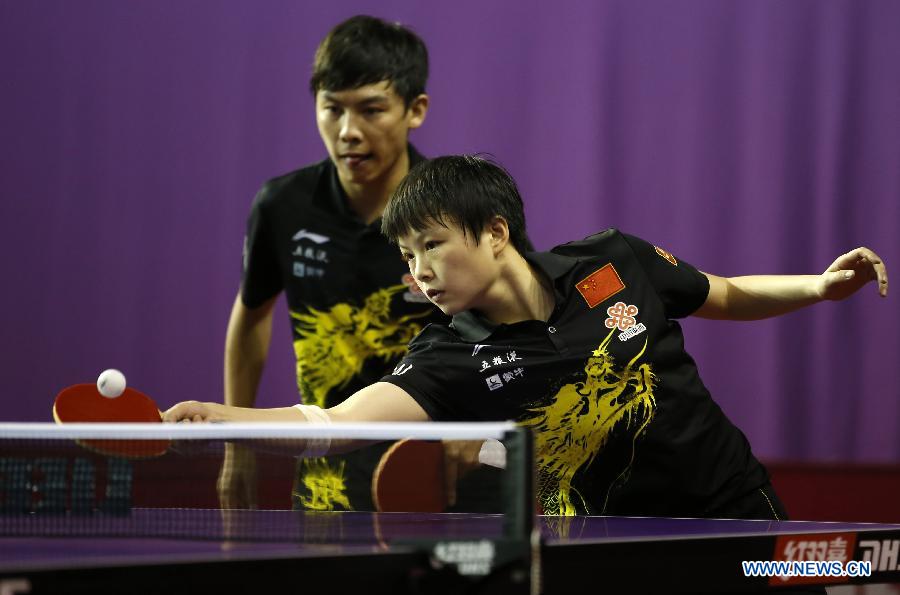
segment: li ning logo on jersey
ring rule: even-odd
[[[404,374],[413,368],[413,364],[406,364],[400,363],[398,366],[397,365],[391,374],[395,376],[399,376]]]
[[[331,239],[329,237],[311,232],[309,232],[305,229],[302,229],[296,232],[292,238],[292,240],[298,242],[305,239],[309,240],[317,244],[322,244],[327,242]]]
[[[472,354],[472,357],[476,356],[483,348],[488,347],[490,346],[488,345],[480,344],[476,344],[474,347]]]

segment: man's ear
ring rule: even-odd
[[[407,110],[408,125],[409,129],[414,129],[419,127],[424,123],[428,110],[430,99],[427,94],[420,94],[411,101]]]
[[[492,249],[495,255],[500,253],[508,244],[510,238],[508,222],[501,216],[497,215],[492,218],[487,227],[487,230],[490,234],[490,240]]]

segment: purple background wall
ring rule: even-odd
[[[532,237],[541,249],[612,225],[642,236],[707,271],[725,275],[771,272],[820,272],[841,252],[867,243],[900,272],[900,3],[890,0],[753,0],[557,2],[471,1],[449,3],[344,1],[308,3],[292,0],[34,0],[0,0],[0,241],[2,340],[2,420],[49,421],[52,398],[63,385],[93,381],[104,367],[123,368],[132,385],[154,395],[162,407],[187,398],[221,400],[223,335],[237,286],[244,220],[252,197],[263,180],[324,156],[306,86],[314,47],[332,24],[364,11],[411,25],[425,38],[432,54],[431,112],[413,139],[426,154],[490,151],[516,175],[525,197]],[[714,395],[766,459],[900,461],[900,314],[896,294],[879,301],[871,285],[862,297],[759,323],[686,322],[689,344]],[[295,400],[287,311],[280,305],[260,403],[273,406]]]

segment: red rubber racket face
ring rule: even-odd
[[[56,397],[53,408],[54,419],[59,423],[104,422],[161,422],[159,411],[153,400],[141,392],[129,387],[117,398],[109,398],[102,396],[94,384],[78,384],[63,389]]]
[[[444,447],[440,441],[428,441],[405,439],[396,443],[383,454],[375,471],[372,488],[374,504],[379,512],[443,512],[447,506],[444,473]]]
[[[53,407],[53,418],[58,423],[107,422],[113,423],[128,422],[161,423],[160,412],[151,398],[137,390],[129,387],[117,398],[108,398],[101,395],[94,384],[78,384],[63,389],[56,397]],[[165,440],[132,440],[124,441],[102,440],[81,440],[81,444],[102,454],[132,458],[146,458],[158,456],[166,452],[171,441]]]

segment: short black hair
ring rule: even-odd
[[[417,164],[400,183],[393,193],[384,211],[382,219],[382,233],[391,241],[397,244],[398,238],[411,230],[423,229],[433,222],[446,226],[448,220],[458,225],[467,236],[472,235],[477,243],[484,228],[496,216],[504,217],[508,225],[512,244],[521,255],[534,249],[527,235],[523,203],[515,181],[503,167],[488,159],[477,156],[462,155],[440,157]]]
[[[316,52],[310,84],[310,89],[314,97],[320,90],[337,91],[357,88],[365,85],[386,81],[391,83],[395,92],[401,97],[408,108],[414,99],[424,93],[428,75],[428,52],[423,40],[410,29],[397,23],[390,23],[371,16],[359,15],[350,18],[334,27],[320,44]]]

